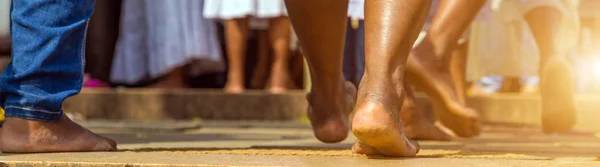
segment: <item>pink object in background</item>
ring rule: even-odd
[[[83,87],[88,88],[92,88],[105,87],[109,87],[105,83],[99,80],[91,78],[92,77],[88,75],[90,74],[85,74],[84,76]]]

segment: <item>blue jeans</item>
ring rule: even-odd
[[[12,2],[11,15],[12,60],[0,78],[0,105],[5,109],[5,116],[36,120],[57,120],[63,116],[62,103],[66,98],[79,93],[82,86],[83,78],[85,38],[88,21],[93,12],[95,0],[16,0]]]

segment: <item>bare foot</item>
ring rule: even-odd
[[[433,120],[427,119],[427,117],[423,114],[414,101],[414,97],[411,90],[405,88],[406,94],[407,95],[402,105],[401,114],[401,118],[403,125],[403,130],[409,139],[418,140],[430,140],[445,141],[449,141],[453,139],[453,137],[440,128],[434,124]],[[360,140],[355,142],[352,148],[353,152],[366,155],[384,155],[375,148],[363,143]]]
[[[244,86],[237,85],[233,84],[228,84],[230,83],[226,84],[225,88],[224,89],[225,92],[230,93],[243,93],[245,90]]]
[[[333,143],[342,141],[347,137],[349,129],[348,124],[349,119],[348,118],[353,108],[356,95],[356,89],[352,83],[341,81],[338,87],[332,90],[328,90],[325,88],[319,88],[314,85],[313,90],[307,96],[309,104],[308,111],[308,116],[311,121],[311,124],[316,138],[325,143]]]
[[[352,147],[352,150],[354,153],[366,155],[384,155],[380,152],[375,148],[365,144],[359,140],[357,140]]]
[[[480,128],[479,117],[477,113],[473,110],[468,108],[460,101],[455,92],[452,80],[449,73],[449,67],[447,62],[445,63],[433,56],[433,51],[429,45],[432,45],[424,41],[421,45],[414,49],[408,59],[407,65],[408,69],[407,77],[411,84],[425,91],[425,93],[429,96],[435,107],[437,116],[443,124],[454,131],[458,135],[462,137],[471,137],[479,135]]]
[[[287,92],[288,89],[284,87],[272,87],[268,89],[269,93],[275,94],[279,94]]]
[[[420,108],[416,104],[411,90],[405,87],[406,96],[400,111],[402,116],[403,129],[406,135],[409,139],[420,140],[428,140],[445,141],[449,141],[454,138],[439,128],[434,124],[435,119],[428,119],[424,114]]]
[[[402,119],[406,121],[403,126],[403,130],[409,139],[418,140],[428,140],[445,141],[449,141],[453,139],[453,137],[438,127],[433,123],[429,120],[425,118],[422,114],[418,114],[414,115],[410,114],[412,115],[410,119]],[[354,143],[352,150],[355,153],[367,155],[385,155],[377,150],[377,149],[366,144],[365,144],[359,140]],[[407,106],[406,99],[402,108],[402,112],[415,113],[421,112],[416,109],[407,109],[412,107]]]
[[[550,58],[545,64],[541,71],[541,76],[540,91],[542,98],[542,122],[543,128],[545,133],[564,132],[570,129],[576,123],[576,112],[574,102],[574,92],[572,78],[572,72],[568,63],[566,60],[559,58]]]
[[[68,117],[64,116],[60,120],[54,121],[36,121],[10,117],[7,118],[0,133],[0,150],[4,153],[32,153],[55,152],[76,152],[99,151],[116,151],[116,142],[98,135],[88,130],[73,122]]]
[[[402,121],[399,112],[402,98],[401,90],[397,90],[396,84],[386,84],[370,85],[368,77],[366,76],[360,86],[356,111],[353,120],[352,131],[358,139],[357,143],[353,148],[353,152],[361,154],[380,154],[386,156],[402,157],[411,156],[416,156],[419,149],[417,141],[409,140],[403,132]]]

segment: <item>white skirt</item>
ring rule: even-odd
[[[349,1],[348,12],[348,17],[354,20],[364,20],[364,0],[351,0]]]
[[[203,16],[206,18],[211,19],[226,19],[243,18],[248,16],[252,16],[258,18],[271,18],[276,17],[287,16],[287,13],[284,2],[283,0],[205,0]]]
[[[202,18],[202,0],[123,0],[120,30],[120,35],[116,45],[115,54],[112,68],[111,81],[118,83],[134,84],[147,79],[155,79],[164,75],[176,68],[191,63],[190,75],[199,75],[205,73],[224,71],[225,65],[222,60],[220,47],[218,42],[216,24],[211,20]]]

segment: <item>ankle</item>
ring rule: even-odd
[[[399,68],[399,69],[393,72],[385,72],[377,73],[369,72],[365,72],[361,81],[361,85],[364,84],[369,85],[369,87],[373,88],[377,88],[379,87],[384,88],[391,87],[400,86],[404,85],[402,84],[404,80],[404,71]]]
[[[427,36],[420,45],[416,46],[415,50],[420,50],[428,54],[420,55],[419,55],[421,59],[426,59],[427,61],[421,63],[432,63],[436,65],[437,66],[442,66],[449,63],[451,59],[451,55],[452,49],[454,49],[456,44],[455,42],[453,43],[449,43],[442,40],[435,40],[439,38],[433,37],[430,35]]]

